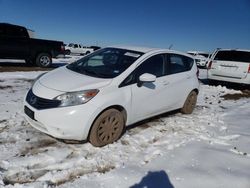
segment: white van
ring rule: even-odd
[[[250,50],[242,50],[238,49],[234,50],[230,49],[217,49],[213,54],[210,61],[208,65],[208,79],[211,81],[221,81],[237,83],[250,85]]]

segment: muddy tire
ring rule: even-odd
[[[36,58],[36,65],[43,68],[47,68],[51,66],[52,62],[52,57],[47,53],[40,53]]]
[[[123,116],[121,112],[115,109],[109,109],[105,111],[100,115],[98,117],[95,121],[91,129],[89,136],[89,142],[93,145],[97,147],[105,146],[106,145],[112,143],[117,140],[119,139],[122,134],[124,127],[124,120]]]
[[[181,110],[181,113],[186,114],[191,114],[193,111],[196,105],[197,99],[197,93],[194,91],[192,91],[188,96]]]

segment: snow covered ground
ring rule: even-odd
[[[241,91],[232,90],[221,86],[210,86],[201,84],[197,107],[192,115],[183,115],[177,111],[165,114],[140,123],[127,131],[120,140],[113,144],[98,149],[88,143],[82,144],[67,144],[44,134],[31,127],[24,119],[22,109],[22,102],[27,91],[31,84],[32,80],[43,72],[6,72],[0,74],[0,187],[53,187],[57,185],[61,187],[75,187],[108,188],[112,187],[123,188],[139,188],[143,187],[170,188],[174,187],[179,188],[250,188],[250,102],[250,98],[242,98],[238,100],[225,100],[222,96],[226,94],[241,94]],[[201,70],[201,78],[206,79],[206,71]]]

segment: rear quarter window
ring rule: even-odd
[[[183,55],[175,54],[170,54],[169,59],[169,74],[172,74],[179,73],[191,70],[192,67],[194,63],[194,59],[191,58]]]
[[[230,61],[243,62],[250,63],[250,52],[242,51],[218,51],[216,55],[215,56],[214,60],[225,61]]]

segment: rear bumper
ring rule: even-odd
[[[218,75],[214,75],[211,71],[208,71],[208,79],[211,80],[221,81],[234,83],[243,84],[250,85],[250,74],[247,74],[247,76],[243,78],[225,77],[227,76],[220,75],[222,76]]]

